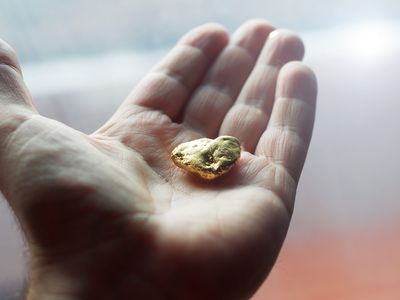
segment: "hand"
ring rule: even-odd
[[[38,114],[23,81],[15,53],[3,42],[0,49],[0,187],[20,223],[30,249],[30,270],[27,299],[246,299],[254,293],[272,268],[286,234],[293,209],[297,185],[311,136],[315,111],[316,81],[312,72],[303,63],[290,61],[302,59],[304,49],[300,39],[288,31],[276,30],[266,22],[257,20],[243,24],[228,43],[228,34],[221,26],[209,24],[196,28],[183,37],[172,51],[137,86],[110,120],[94,134],[87,135]],[[174,165],[169,157],[171,150],[180,143],[205,136],[214,137],[219,135],[232,135],[239,138],[245,151],[231,172],[215,181],[207,182],[189,175]]]

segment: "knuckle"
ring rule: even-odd
[[[19,65],[16,52],[9,44],[4,41],[5,40],[0,39],[0,65],[3,65],[11,67],[15,69],[19,69]]]

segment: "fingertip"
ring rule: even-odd
[[[205,54],[210,56],[215,55],[223,48],[226,46],[229,41],[229,35],[226,29],[222,25],[215,23],[207,23],[197,27],[193,29],[187,33],[181,38],[180,43],[189,45],[204,50]]]
[[[264,37],[266,38],[271,32],[275,30],[275,27],[270,23],[265,20],[261,19],[252,19],[243,23],[236,31],[233,37],[234,40],[242,38],[243,35],[247,35],[250,33],[257,36]]]
[[[237,29],[232,38],[232,42],[236,45],[249,50],[252,55],[253,55],[256,59],[270,33],[275,30],[274,26],[268,22],[262,19],[253,19],[244,23]]]
[[[302,40],[298,35],[293,32],[289,30],[283,29],[278,29],[270,33],[267,41],[266,50],[269,55],[267,55],[267,59],[268,63],[275,66],[280,67],[289,61],[300,61],[304,56],[305,49],[304,44]]]
[[[274,27],[270,22],[265,19],[261,18],[253,18],[246,21],[241,25],[243,26],[247,26],[245,25],[252,26],[257,26],[259,25],[264,26],[268,26],[272,28],[274,28]]]
[[[206,33],[216,38],[218,38],[222,40],[225,40],[229,39],[229,34],[226,28],[222,25],[218,23],[213,22],[209,22],[204,24],[203,24],[193,29],[194,32]]]
[[[315,104],[316,100],[317,92],[317,79],[315,74],[311,68],[301,62],[289,62],[283,66],[280,72],[278,79],[278,85],[277,96],[280,97],[297,98],[309,103],[310,104]]]

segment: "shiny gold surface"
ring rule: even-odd
[[[228,172],[239,158],[241,152],[240,143],[237,138],[230,136],[221,136],[213,140],[214,139],[203,138],[180,144],[172,151],[171,158],[175,164],[179,167],[197,175],[205,179],[210,180],[214,179]]]

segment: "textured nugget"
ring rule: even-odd
[[[228,172],[239,158],[241,151],[240,143],[237,138],[230,136],[221,136],[213,140],[214,139],[203,138],[180,144],[172,151],[171,158],[175,164],[179,167],[197,175],[205,179],[210,180],[214,179]]]

